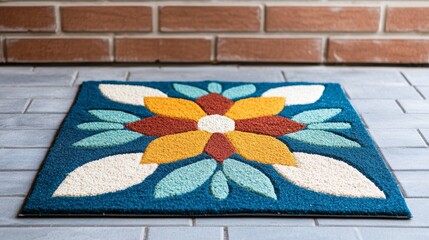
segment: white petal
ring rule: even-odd
[[[64,196],[68,197],[74,197],[93,196],[105,193],[120,191],[142,182],[155,171],[158,166],[157,164],[140,164],[143,153],[133,153],[129,154],[120,154],[107,157],[87,163],[79,167],[70,173],[51,196],[56,197]]]
[[[261,95],[264,97],[284,97],[286,100],[286,105],[297,105],[310,104],[316,102],[323,94],[325,86],[321,85],[297,85],[295,86],[289,86],[274,88],[268,90]]]
[[[293,154],[297,162],[297,167],[286,166],[277,164],[273,165],[278,173],[293,183],[301,187],[314,191],[332,195],[356,198],[386,198],[384,193],[372,182],[355,168],[342,161],[336,160],[332,158],[319,155],[295,152]]]
[[[127,104],[138,105],[143,105],[144,107],[144,102],[143,97],[167,97],[166,94],[157,89],[144,86],[129,85],[111,84],[100,84],[99,87],[100,90],[104,96],[114,101]]]

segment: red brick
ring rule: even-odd
[[[163,32],[211,32],[224,31],[231,32],[235,31],[246,32],[251,32],[260,31],[261,11],[259,7],[237,6],[166,6],[160,8],[159,19],[160,30]]]
[[[331,39],[329,42],[328,61],[332,63],[429,63],[429,40],[397,39]]]
[[[56,28],[55,19],[54,7],[48,6],[27,6],[23,7],[9,6],[2,6],[0,9],[0,32],[29,32],[27,31],[35,32],[54,32]]]
[[[219,38],[217,46],[217,60],[224,62],[308,62],[306,63],[315,62],[320,62],[322,53],[321,46],[321,39],[313,39],[277,38]]]
[[[267,7],[266,14],[266,31],[273,32],[289,31],[298,32],[302,32],[306,31],[311,32],[321,31],[340,32],[377,32],[379,24],[380,12],[379,7],[308,7],[298,6],[276,7]]]
[[[131,6],[79,6],[77,7],[61,7],[60,11],[61,15],[62,29],[67,32],[147,32],[152,30],[152,11],[151,7]]]
[[[110,61],[109,44],[107,39],[51,39],[46,38],[42,39],[6,39],[6,53],[8,62],[103,62]]]
[[[153,62],[157,61],[162,62],[211,62],[211,39],[183,39],[175,38],[177,39],[151,38],[117,38],[115,41],[115,60],[119,62]]]
[[[406,8],[392,7],[387,8],[386,25],[386,31],[389,32],[429,32],[429,7],[412,7]]]

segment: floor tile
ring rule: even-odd
[[[429,128],[429,114],[388,114],[370,113],[362,114],[364,120],[368,127],[370,128],[387,129],[385,128],[393,129],[391,128],[402,129],[412,129],[425,128]]]
[[[305,240],[359,240],[359,237],[355,229],[351,228],[320,227],[292,227],[288,228],[276,227],[229,227],[228,232],[229,240],[262,240],[260,239],[269,240],[294,239]]]
[[[77,78],[74,84],[77,85],[85,81],[95,81],[106,80],[125,81],[128,74],[128,70],[126,68],[104,67],[94,68],[89,67],[85,68],[80,68],[78,69],[79,73]]]
[[[314,226],[315,224],[313,219],[309,218],[197,218],[195,225],[198,226]]]
[[[344,88],[348,95],[352,99],[416,99],[421,100],[422,98],[418,92],[413,87],[407,86],[376,86],[354,85],[345,85]]]
[[[395,240],[403,240],[407,239],[418,240],[425,240],[429,239],[429,229],[415,228],[396,229],[392,228],[359,228],[358,230],[363,240],[378,240],[382,239]]]
[[[403,70],[402,72],[411,84],[418,86],[429,86],[429,70],[420,68],[418,69],[413,69]]]
[[[27,240],[31,239],[44,240],[92,240],[143,240],[142,236],[144,235],[144,228],[136,227],[106,228],[97,227],[81,227],[73,228],[67,227],[57,228],[59,227],[51,228],[0,228],[0,234],[4,240]]]
[[[168,239],[183,240],[198,240],[202,239],[207,240],[224,240],[223,233],[223,228],[217,227],[177,227],[173,228],[161,227],[153,227],[149,229],[148,236],[148,240],[164,240]]]
[[[64,114],[0,114],[0,129],[20,129],[24,130],[29,129],[58,129],[65,116]]]
[[[418,132],[414,129],[370,129],[371,136],[372,136],[376,143],[380,147],[426,147],[426,144]]]
[[[0,196],[25,196],[30,188],[31,184],[33,180],[36,175],[36,171],[25,171],[21,172],[17,171],[8,172],[4,171],[0,171]]]
[[[284,71],[285,76],[288,82],[299,81],[322,82],[332,82],[339,83],[343,85],[355,85],[359,86],[363,85],[380,86],[408,86],[406,79],[401,75],[399,71],[391,70],[379,70],[373,69],[373,70],[353,68],[342,69],[336,68],[319,68],[306,68],[302,69],[290,68],[285,68]]]
[[[1,99],[0,97],[0,113],[23,113],[27,106],[29,102],[29,100],[27,99]]]
[[[428,182],[429,176],[429,171],[395,171],[394,173],[399,182],[404,190],[407,197],[429,197],[429,186]]]
[[[29,107],[27,111],[29,113],[67,113],[69,110],[71,106],[74,101],[75,100],[70,98],[68,99],[34,99]]]
[[[399,100],[399,102],[402,107],[405,111],[407,113],[429,113],[429,100]]]
[[[0,149],[0,170],[5,170],[9,169],[16,170],[37,170],[47,153],[47,149],[43,148],[38,148],[34,149]]]
[[[78,87],[0,87],[0,98],[74,98],[78,90]]]
[[[352,99],[351,102],[353,106],[358,112],[363,113],[403,113],[403,112],[395,100],[377,99]]]
[[[39,147],[50,147],[52,140],[53,140],[57,130],[0,130],[0,147],[9,147],[26,148],[31,147],[35,148]]]
[[[213,68],[200,68],[196,67],[190,69],[172,68],[160,69],[138,70],[130,72],[129,81],[202,81],[206,80],[229,81],[234,81],[238,82],[242,81],[255,82],[285,82],[281,71],[250,70],[244,71],[240,71],[234,68],[219,69]]]
[[[382,148],[381,150],[385,159],[393,170],[429,170],[429,148]]]

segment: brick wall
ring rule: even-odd
[[[429,1],[411,1],[407,0],[379,1],[375,0],[359,1],[326,0],[302,1],[280,1],[276,0],[256,1],[197,0],[191,1],[132,1],[23,1],[0,1],[0,63],[89,62],[151,62],[202,63],[214,62],[291,63],[355,64],[429,64]]]

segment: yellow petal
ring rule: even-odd
[[[290,166],[296,166],[296,161],[292,154],[288,148],[284,143],[273,137],[265,135],[244,132],[238,131],[232,131],[225,134],[234,147],[236,152],[243,157],[247,159],[265,164],[278,164]]]
[[[197,121],[202,117],[206,116],[206,113],[202,110],[200,106],[193,102],[188,100],[177,98],[153,97],[145,97],[144,100],[145,106],[152,112],[158,115],[176,118],[189,119]]]
[[[285,106],[285,98],[281,97],[261,97],[259,98],[249,98],[240,100],[234,103],[234,104],[228,111],[225,115],[230,118],[235,120],[244,119],[254,118],[258,117],[274,115],[278,114]]]
[[[148,164],[152,163],[161,164],[168,163],[180,160],[187,158],[193,157],[202,153],[204,148],[210,137],[211,133],[206,132],[197,130],[198,131],[191,131],[183,133],[168,135],[158,138],[149,143],[142,157],[141,164]]]

